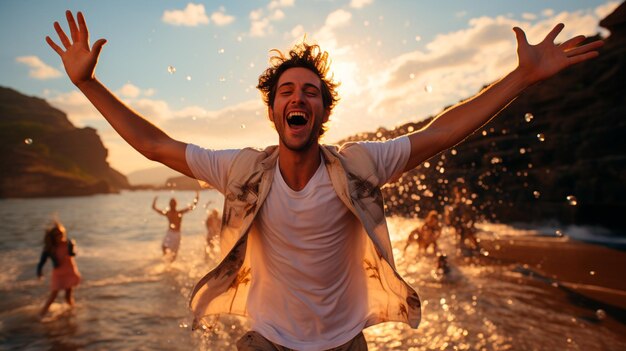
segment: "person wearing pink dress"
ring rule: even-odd
[[[52,227],[46,231],[44,239],[44,246],[37,269],[37,275],[41,279],[43,275],[42,270],[48,258],[52,260],[53,268],[51,278],[50,294],[40,312],[41,318],[45,315],[60,290],[65,290],[65,300],[70,306],[74,306],[73,289],[80,283],[81,277],[74,258],[75,254],[75,241],[67,239],[66,229],[61,223],[55,221]]]

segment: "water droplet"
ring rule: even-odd
[[[167,68],[167,69],[170,74],[174,74],[176,72],[176,68],[173,66],[169,65]]]
[[[33,142],[34,141],[30,138],[26,138],[25,140],[24,138],[24,143],[27,145],[31,145]]]
[[[191,81],[191,79],[192,79],[190,75],[187,75],[186,77],[187,81]]]
[[[430,167],[430,163],[428,162],[424,162],[423,164],[425,168],[429,168]]]
[[[419,42],[419,40],[420,42],[422,38],[421,37],[421,36],[417,35],[415,38],[415,40]]]
[[[537,136],[538,140],[542,142],[545,141],[545,135],[542,133],[541,133],[537,134]]]
[[[597,273],[596,272],[592,270],[593,271],[589,271],[589,274],[593,276]]]
[[[502,163],[502,159],[496,156],[493,156],[491,160],[491,164],[497,164]]]
[[[424,88],[425,92],[430,93],[433,91],[433,87],[430,85],[426,85]]]
[[[226,80],[226,78],[224,77],[220,77],[219,80],[219,82],[225,82]]]
[[[240,128],[241,126],[241,129],[245,129],[246,127],[246,125],[245,124],[241,124]]]
[[[576,206],[577,204],[577,199],[576,197],[572,195],[568,195],[566,198],[570,206]]]
[[[456,149],[452,149],[451,152],[452,155],[457,155],[457,150]]]
[[[194,114],[194,116],[192,116],[192,120],[194,121],[198,119],[197,118]]]
[[[540,193],[539,191],[533,191],[533,195],[535,198],[539,198],[541,194]]]
[[[221,48],[218,50],[218,54],[223,54],[225,51],[225,49],[223,48]]]
[[[525,154],[526,153],[526,149],[524,148],[520,148],[519,151],[520,154]]]
[[[558,237],[563,237],[564,235],[564,233],[560,230],[557,229],[555,232],[555,235]]]
[[[600,320],[604,320],[606,317],[606,312],[604,310],[600,309],[599,308],[596,312],[596,317]]]
[[[414,79],[415,78],[415,74],[413,73],[412,72],[409,76],[410,79]]]
[[[532,113],[526,113],[524,117],[524,118],[526,122],[530,122],[532,121],[534,117]]]

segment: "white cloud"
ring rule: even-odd
[[[353,8],[362,8],[372,3],[374,1],[372,0],[351,0],[350,4],[349,6]]]
[[[342,9],[338,9],[328,15],[326,20],[325,25],[331,28],[335,28],[343,26],[350,23],[352,17],[351,13],[347,11]]]
[[[535,20],[537,17],[537,15],[532,13],[523,13],[521,17],[522,17],[522,19],[530,21]]]
[[[68,118],[73,124],[81,127],[86,125],[87,121],[97,120],[102,118],[101,115],[83,94],[78,91],[74,90],[67,93],[61,93],[50,91],[45,91],[44,95],[47,101],[53,106],[59,109],[67,114]]]
[[[253,37],[262,37],[267,35],[267,34],[272,32],[273,28],[270,24],[270,20],[268,18],[265,18],[251,22],[250,36]]]
[[[294,5],[294,0],[274,0],[267,5],[267,16],[265,10],[262,8],[256,9],[250,12],[249,16],[250,20],[250,31],[249,33],[251,37],[263,37],[274,32],[274,28],[272,22],[280,21],[285,17],[285,13],[279,8],[289,7]]]
[[[270,18],[270,19],[275,21],[283,19],[285,16],[284,12],[282,10],[278,9],[274,11]]]
[[[169,24],[177,26],[196,26],[209,23],[209,19],[206,14],[204,5],[200,4],[188,3],[184,10],[165,10],[162,17],[162,21]]]
[[[272,0],[268,5],[268,9],[272,10],[273,9],[283,7],[290,7],[294,5],[295,1],[293,0]]]
[[[211,15],[211,19],[215,25],[219,26],[223,26],[227,25],[231,23],[235,20],[235,16],[226,15],[224,7],[219,7],[221,8],[217,11],[212,13]]]
[[[293,38],[301,38],[304,36],[305,32],[304,27],[301,25],[296,25],[290,32],[290,37]]]
[[[61,77],[62,73],[58,70],[44,63],[39,57],[35,56],[22,56],[16,58],[16,62],[23,64],[29,67],[29,76],[36,79],[43,80]]]
[[[549,8],[545,9],[541,12],[544,17],[550,17],[554,15],[554,10]]]
[[[130,83],[128,83],[123,86],[117,91],[118,94],[124,97],[135,98],[139,96],[141,92],[140,88]]]
[[[595,14],[601,19],[605,18],[607,16],[611,13],[619,6],[620,2],[616,1],[611,1],[603,5],[598,6],[595,11]]]

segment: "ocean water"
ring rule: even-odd
[[[160,245],[167,226],[166,219],[150,209],[153,197],[159,195],[158,207],[165,208],[170,197],[176,197],[180,208],[193,200],[193,191],[143,191],[85,197],[42,199],[0,199],[0,350],[233,350],[236,340],[248,330],[247,321],[238,317],[220,316],[212,319],[212,328],[191,332],[191,315],[187,308],[189,294],[194,285],[216,262],[213,254],[207,256],[204,249],[205,232],[204,222],[208,208],[221,208],[224,199],[215,191],[201,191],[199,207],[184,216],[182,228],[183,236],[178,259],[169,265],[162,258]],[[434,274],[435,258],[431,256],[420,257],[413,246],[402,256],[405,235],[418,224],[414,220],[390,217],[389,222],[398,270],[420,293],[423,303],[423,320],[417,331],[399,323],[387,323],[368,328],[365,332],[370,350],[626,350],[626,326],[611,315],[574,302],[566,292],[536,279],[513,266],[492,264],[457,257],[450,233],[444,232],[441,241],[442,250],[450,257],[451,272],[444,280]],[[49,291],[50,261],[45,268],[45,280],[36,279],[35,269],[41,249],[44,229],[55,216],[63,222],[78,245],[77,265],[82,275],[82,282],[75,292],[76,306],[69,310],[60,295],[47,317],[40,321],[37,314]],[[492,225],[489,230],[496,233],[512,230],[505,226]]]

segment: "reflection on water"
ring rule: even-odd
[[[205,350],[229,350],[249,326],[244,319],[228,316],[211,317],[211,327],[192,333],[190,326],[192,319],[187,309],[188,297],[193,286],[215,263],[214,257],[205,258],[204,244],[206,209],[200,206],[183,219],[183,237],[178,258],[173,264],[165,264],[161,258],[160,244],[167,226],[165,219],[151,212],[150,205],[155,194],[165,198],[171,194],[146,191],[78,198],[22,200],[0,200],[0,295],[0,349],[60,349],[64,350],[99,349],[134,350],[138,349]],[[423,302],[423,321],[416,331],[403,324],[389,323],[368,328],[365,332],[370,350],[626,350],[626,328],[610,312],[572,301],[572,295],[557,283],[548,279],[539,279],[522,266],[496,264],[483,254],[482,258],[465,258],[457,256],[450,231],[444,230],[439,246],[449,257],[450,272],[442,278],[436,271],[437,258],[433,255],[418,257],[417,247],[410,247],[403,257],[404,238],[417,224],[415,220],[391,218],[389,223],[398,270],[419,292]],[[52,307],[51,315],[45,321],[37,321],[36,314],[48,291],[50,267],[45,269],[46,281],[35,280],[35,267],[41,247],[44,228],[55,212],[68,228],[68,234],[78,242],[79,255],[76,260],[84,279],[77,291],[75,309],[64,309],[60,297]],[[200,194],[200,203],[222,204],[222,200],[209,190]],[[181,205],[193,200],[193,192],[173,193]],[[510,229],[500,225],[481,226],[496,236]]]

